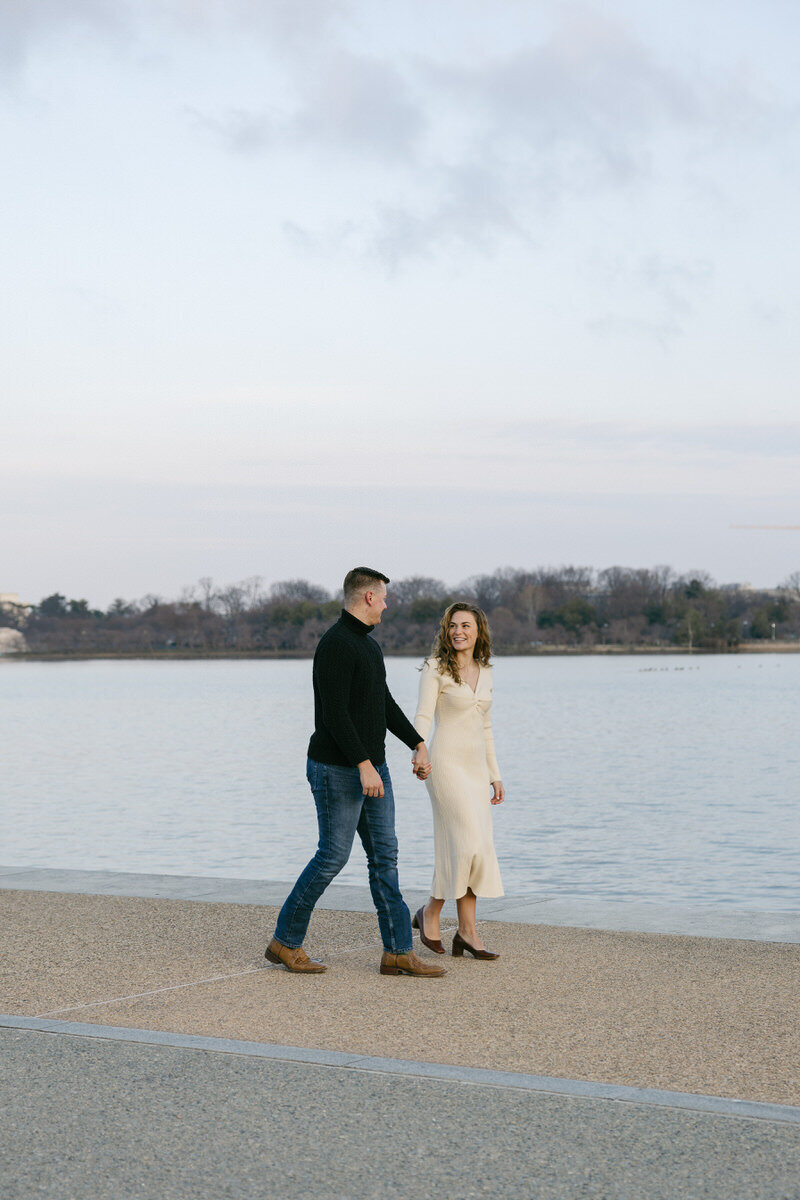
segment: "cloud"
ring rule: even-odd
[[[573,199],[584,201],[609,191],[644,189],[652,182],[680,187],[674,166],[691,162],[695,188],[706,158],[722,145],[756,142],[787,119],[779,105],[763,102],[744,71],[718,66],[703,75],[695,64],[671,63],[657,46],[645,44],[622,19],[612,19],[589,5],[556,5],[550,30],[537,37],[527,33],[512,53],[475,46],[479,25],[469,5],[455,44],[432,45],[424,21],[402,51],[395,48],[377,7],[357,0],[165,0],[158,4],[129,0],[6,0],[0,11],[6,66],[20,63],[30,45],[72,24],[165,50],[163,70],[170,69],[169,49],[194,38],[229,57],[243,37],[264,47],[264,103],[248,91],[246,102],[203,112],[187,108],[195,128],[205,130],[232,154],[288,155],[281,169],[326,183],[363,171],[365,189],[331,187],[339,205],[326,228],[303,229],[294,213],[283,214],[298,240],[326,251],[356,251],[395,270],[405,262],[458,249],[490,254],[505,241],[533,244],[545,220]],[[627,332],[665,342],[674,336],[675,313],[687,311],[686,293],[697,284],[656,259],[644,264],[642,282],[659,294],[668,315],[650,322],[608,313],[592,326],[598,333]],[[497,10],[513,29],[514,4],[498,4]],[[467,59],[457,47],[470,44]],[[440,18],[447,5],[434,5]]]
[[[397,58],[392,64],[338,50],[327,60],[283,135],[335,151],[346,150],[403,169],[413,201],[400,202],[396,174],[374,203],[372,215],[361,217],[361,235],[355,239],[349,221],[345,240],[337,242],[337,232],[304,231],[308,242],[352,251],[354,241],[394,270],[407,260],[429,257],[451,245],[487,254],[504,239],[531,241],[532,215],[559,204],[568,192],[584,194],[587,188],[624,186],[649,173],[650,139],[660,127],[699,120],[699,103],[690,85],[658,63],[618,25],[584,9],[563,20],[549,40],[474,66],[445,65],[430,58]],[[655,263],[648,268],[655,281]],[[658,283],[666,284],[662,269]]]
[[[499,240],[508,236],[528,242],[529,236],[519,223],[503,180],[490,170],[476,163],[443,169],[440,173],[438,195],[429,212],[420,214],[408,208],[386,205],[379,209],[375,229],[367,239],[367,249],[392,270],[408,259],[431,257],[441,245],[451,245],[484,253],[491,252]]]
[[[321,256],[342,254],[379,262],[390,275],[414,260],[430,260],[447,249],[490,255],[501,241],[510,238],[530,244],[532,238],[516,219],[512,198],[507,195],[503,179],[483,167],[468,166],[440,169],[426,209],[377,200],[374,212],[360,220],[346,219],[331,221],[323,228],[314,230],[291,219],[282,223],[283,234],[295,250]]]
[[[637,270],[638,278],[642,285],[657,295],[664,303],[667,309],[677,313],[687,313],[691,307],[690,296],[706,286],[711,281],[714,271],[711,261],[700,259],[688,261],[665,260],[661,255],[655,254],[644,257]]]
[[[12,76],[22,68],[31,50],[41,42],[66,30],[77,28],[99,33],[117,40],[128,27],[129,13],[125,2],[115,3],[109,0],[28,0],[4,0],[0,7],[0,75]]]
[[[225,147],[235,152],[272,150],[311,153],[326,152],[335,165],[344,153],[353,159],[380,165],[407,165],[416,161],[419,143],[425,132],[426,118],[412,86],[399,69],[390,61],[329,46],[324,54],[309,54],[295,62],[283,62],[289,77],[281,111],[238,108],[216,115],[190,110],[195,124],[217,135]]]
[[[658,252],[627,261],[618,255],[609,263],[595,263],[594,267],[606,292],[613,288],[617,294],[623,293],[638,306],[636,316],[620,313],[607,313],[584,322],[586,330],[601,337],[634,339],[655,342],[664,349],[668,348],[684,333],[683,320],[692,313],[700,296],[706,291],[715,274],[714,263],[704,258],[684,259],[668,258]],[[655,315],[649,318],[641,315],[642,302],[648,302],[651,310],[655,301]]]
[[[362,227],[356,240],[349,221],[344,249],[352,250],[354,240],[395,270],[406,260],[429,257],[454,245],[485,254],[505,239],[533,241],[532,233],[570,198],[584,200],[601,192],[645,187],[669,171],[675,184],[673,154],[691,165],[695,183],[705,155],[721,144],[766,136],[777,111],[760,101],[745,76],[720,70],[708,78],[662,61],[657,51],[638,41],[626,27],[585,6],[564,8],[551,34],[508,55],[476,56],[464,65],[427,57],[398,56],[389,64],[336,51],[295,117],[292,131],[320,148],[343,149],[405,172],[388,176],[383,193],[373,200],[371,214],[353,217]],[[627,323],[630,332],[665,342],[680,332],[674,315],[690,311],[689,296],[707,281],[712,267],[706,262],[673,264],[654,256],[641,262],[638,282],[659,297],[668,315],[651,323],[608,316],[596,324],[600,332]],[[334,233],[307,232],[320,245],[336,248]]]
[[[607,315],[585,321],[585,328],[589,332],[605,338],[622,338],[655,343],[665,350],[683,333],[682,325],[673,319],[658,321],[653,321],[621,315]]]
[[[315,72],[302,105],[286,132],[299,140],[335,150],[350,150],[370,158],[377,156],[389,160],[412,160],[425,124],[422,110],[412,95],[411,88],[398,69],[390,62],[341,50],[329,56],[319,72]]]
[[[243,154],[251,154],[260,152],[275,144],[276,138],[275,122],[269,116],[240,109],[232,109],[222,116],[217,117],[204,114],[193,108],[186,108],[186,113],[197,128],[209,132],[228,150]]]
[[[486,64],[462,67],[427,66],[430,83],[472,113],[477,150],[482,142],[503,148],[510,157],[522,155],[557,178],[561,187],[581,188],[601,184],[623,185],[650,172],[650,138],[660,127],[696,125],[702,118],[702,107],[695,87],[664,65],[619,24],[588,8],[568,9],[548,39]]]
[[[146,41],[156,30],[162,43],[164,34],[213,39],[220,30],[235,30],[259,37],[281,54],[303,59],[333,44],[341,26],[346,26],[352,5],[346,0],[240,0],[164,0],[160,4],[142,0],[3,0],[0,4],[0,73],[15,74],[24,64],[30,52],[42,43],[70,29],[81,29],[100,34],[113,41]]]
[[[668,425],[644,424],[616,421],[533,421],[508,424],[485,436],[487,440],[511,443],[522,452],[531,445],[590,450],[600,447],[602,454],[609,451],[639,454],[681,451],[686,454],[710,452],[719,459],[741,458],[800,459],[800,422],[676,424]]]
[[[341,27],[348,24],[353,6],[348,0],[235,0],[168,0],[163,7],[175,22],[200,33],[220,27],[237,28],[262,37],[284,53],[290,53],[303,58],[334,42]]]

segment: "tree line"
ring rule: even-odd
[[[388,609],[376,634],[387,654],[427,654],[446,605],[460,599],[480,606],[489,616],[496,653],[502,654],[534,653],[554,648],[591,649],[598,646],[673,647],[723,651],[736,649],[743,641],[800,640],[800,571],[794,573],[779,588],[759,591],[737,585],[718,585],[703,571],[681,576],[668,567],[642,568],[612,567],[598,571],[586,567],[566,566],[528,570],[507,568],[472,577],[454,589],[428,576],[403,579],[390,584]],[[172,601],[152,594],[134,602],[117,598],[106,611],[91,608],[85,599],[69,599],[57,592],[29,610],[0,610],[0,623],[20,629],[31,654],[238,654],[311,655],[323,631],[338,617],[342,598],[304,579],[283,581],[266,588],[260,576],[220,588],[207,576]]]

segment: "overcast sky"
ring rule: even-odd
[[[800,9],[794,0],[607,0],[602,5],[504,0],[70,0],[8,0],[0,6],[2,293],[0,298],[1,472],[0,588],[34,601],[56,590],[105,606],[114,596],[173,595],[202,575],[225,581],[303,577],[334,588],[351,564],[371,564],[393,576],[434,575],[450,583],[506,565],[655,565],[708,569],[717,579],[773,586],[800,567],[800,532],[731,529],[737,524],[800,525],[800,413],[798,409]]]

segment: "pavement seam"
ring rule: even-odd
[[[158,988],[134,994],[52,1010],[36,1014],[36,1019],[43,1019],[65,1013],[80,1011],[88,1008],[104,1006],[152,996],[158,994],[192,987],[208,983],[221,981],[260,972],[265,969],[261,966],[234,973],[216,976]]]
[[[256,967],[233,973],[204,978],[166,986],[138,993],[51,1010],[35,1014],[36,1019],[42,1019],[67,1013],[80,1011],[90,1008],[110,1005],[148,997],[161,993],[185,989],[206,984],[245,976],[269,970],[284,969],[277,964],[265,963]],[[354,953],[360,950],[379,947],[381,943],[373,941],[336,949],[336,954]]]
[[[348,1052],[325,1050],[123,1027],[103,1026],[0,1014],[0,1027],[55,1036],[76,1036],[88,1039],[125,1042],[240,1056],[301,1065],[351,1070],[559,1096],[565,1098],[637,1104],[773,1123],[800,1125],[800,1107],[722,1097],[552,1077],[408,1060],[382,1058]]]

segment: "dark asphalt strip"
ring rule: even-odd
[[[0,1015],[0,1028],[17,1029],[52,1034],[147,1044],[296,1063],[426,1079],[446,1080],[450,1082],[598,1100],[602,1100],[712,1113],[716,1115],[800,1125],[800,1107],[569,1079],[363,1055],[351,1053],[183,1034],[35,1018]]]

